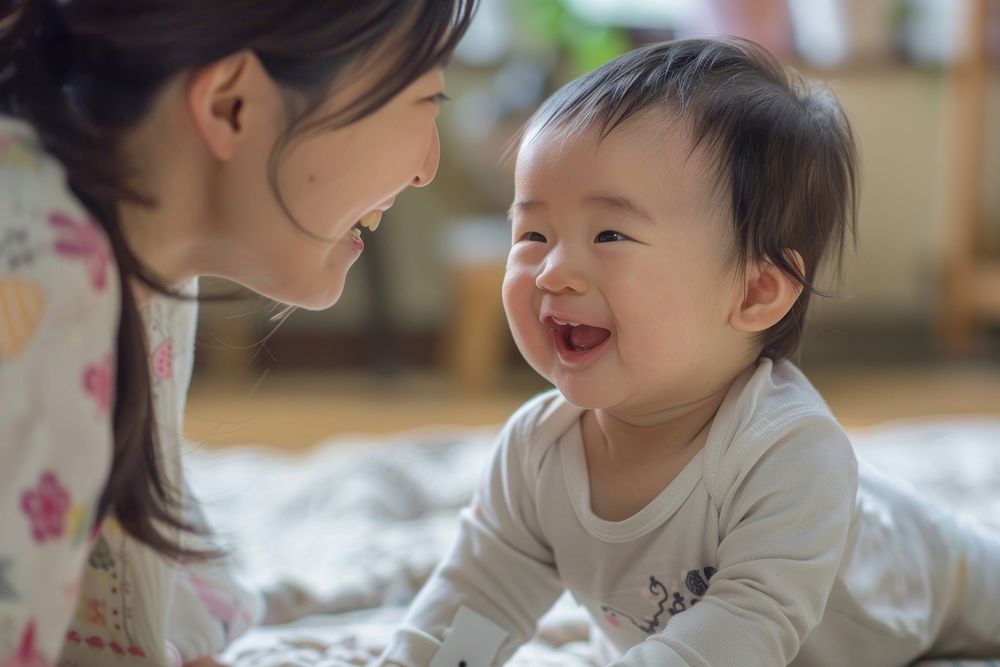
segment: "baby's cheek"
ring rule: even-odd
[[[532,306],[532,293],[531,286],[522,272],[508,270],[504,278],[501,290],[502,304],[508,319],[513,327],[521,324]]]
[[[527,321],[526,314],[522,312],[512,316],[508,316],[509,325],[516,345],[523,356],[530,362],[539,352],[540,342],[540,334],[531,327]]]
[[[663,369],[674,367],[691,353],[692,343],[689,338],[668,323],[654,323],[647,320],[617,331],[617,348],[620,356],[633,373],[658,375],[662,374]]]

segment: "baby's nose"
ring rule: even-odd
[[[551,255],[545,262],[536,278],[536,286],[540,289],[548,292],[557,293],[571,292],[580,293],[586,291],[587,280],[584,271],[566,252],[559,252]]]

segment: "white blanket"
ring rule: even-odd
[[[236,667],[338,667],[367,664],[386,645],[403,609],[448,547],[456,527],[457,510],[468,501],[486,460],[495,430],[431,429],[391,437],[344,437],[324,444],[305,456],[291,457],[251,447],[212,452],[192,448],[187,454],[190,479],[215,527],[228,539],[247,577],[267,593],[270,623],[296,623],[258,628],[236,643],[225,657]],[[981,419],[897,423],[855,434],[859,455],[909,481],[927,496],[1000,529],[1000,419]],[[526,666],[591,666],[587,658],[587,621],[566,597],[544,618],[538,639],[521,650],[511,664]],[[989,662],[925,662],[920,667],[986,666]]]

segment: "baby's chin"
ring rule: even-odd
[[[560,392],[568,402],[580,408],[589,410],[608,409],[615,407],[618,402],[605,387],[595,386],[595,383],[586,380],[576,381],[561,381],[557,378],[549,380]]]

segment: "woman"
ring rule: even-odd
[[[255,599],[237,584],[204,536],[207,528],[183,488],[180,472],[180,418],[192,359],[195,281],[200,275],[222,276],[287,305],[320,310],[338,301],[347,271],[363,249],[359,227],[374,228],[401,189],[429,184],[436,172],[439,146],[434,120],[443,94],[443,65],[469,22],[476,0],[362,1],[302,0],[23,0],[0,20],[0,665],[105,665],[120,657],[132,664],[203,666],[255,618]]]

